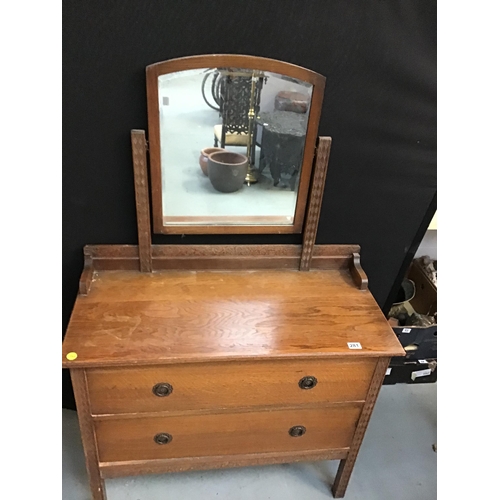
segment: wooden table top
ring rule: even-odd
[[[100,366],[141,365],[228,360],[353,356],[401,356],[405,353],[370,292],[358,290],[347,270],[313,270],[306,272],[291,270],[260,271],[167,271],[148,273],[133,271],[97,271],[88,296],[78,295],[63,344],[63,366],[68,368]],[[349,349],[348,342],[360,342],[362,349]],[[76,353],[77,357],[71,361],[66,357],[68,353]]]

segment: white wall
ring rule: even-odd
[[[415,259],[416,258],[426,255],[433,259],[437,259],[437,230],[432,230],[428,229],[415,255]]]

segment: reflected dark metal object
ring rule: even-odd
[[[295,190],[300,173],[303,157],[308,118],[308,114],[285,111],[261,112],[255,123],[262,128],[261,148],[259,170],[261,172],[268,168],[275,186],[289,188]]]
[[[220,73],[216,70],[210,69],[208,73],[203,78],[201,87],[202,93],[203,98],[206,104],[215,111],[220,112],[220,90],[221,82]],[[211,95],[213,99],[216,104],[215,106],[209,101],[206,95],[206,81],[212,76],[211,91]]]
[[[255,163],[255,146],[253,138],[254,118],[259,113],[261,91],[266,79],[263,72],[254,70],[234,68],[217,68],[219,82],[215,87],[216,97],[214,94],[214,99],[219,104],[222,123],[220,130],[214,128],[214,148],[220,145],[223,149],[227,145],[246,146],[251,166]],[[249,173],[247,183],[256,183],[257,178]]]

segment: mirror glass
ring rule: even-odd
[[[158,77],[163,220],[163,225],[293,225],[313,86],[309,83],[278,74],[256,70],[233,68],[203,68],[162,75]]]

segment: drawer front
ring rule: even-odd
[[[201,364],[168,365],[151,367],[91,369],[87,371],[88,386],[93,414],[108,414],[169,411],[202,410],[259,406],[280,406],[364,400],[375,368],[376,359],[353,360],[311,360],[288,360],[239,363],[233,362]]]
[[[254,453],[303,451],[308,450],[327,450],[349,447],[360,412],[360,405],[317,409],[287,410],[164,417],[123,418],[97,420],[95,424],[100,462],[118,462],[123,461],[250,454]]]

